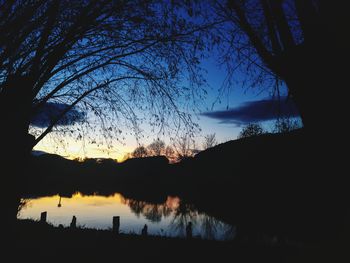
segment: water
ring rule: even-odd
[[[77,217],[77,226],[88,228],[105,229],[112,229],[112,216],[120,216],[120,232],[125,233],[134,233],[139,234],[146,223],[148,227],[148,233],[152,235],[173,236],[184,237],[187,224],[192,221],[193,232],[193,236],[199,236],[206,239],[226,240],[234,238],[236,228],[220,221],[215,218],[199,212],[191,205],[184,203],[177,197],[168,196],[163,204],[156,204],[125,198],[119,193],[110,196],[92,195],[84,195],[80,193],[76,193],[71,197],[49,196],[29,199],[25,199],[25,204],[18,216],[19,219],[30,219],[39,220],[41,212],[47,211],[47,221],[56,226],[60,224],[68,227],[72,219],[73,215]]]

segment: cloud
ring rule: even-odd
[[[69,107],[69,104],[59,103],[55,103],[49,102],[44,105],[31,119],[31,124],[36,127],[43,128],[48,127],[54,119],[60,115],[63,111]],[[72,125],[79,122],[86,120],[86,113],[73,108],[65,114],[57,123],[58,126],[63,126]]]
[[[279,101],[277,98],[271,99],[269,98],[256,101],[251,101],[243,103],[237,107],[233,108],[223,111],[214,111],[202,113],[201,115],[211,118],[217,119],[221,121],[221,123],[232,123],[237,125],[237,126],[263,121],[273,120],[279,117],[298,117],[299,115],[298,111],[294,103],[289,99],[285,97],[281,97]]]

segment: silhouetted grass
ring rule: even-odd
[[[157,262],[191,260],[208,262],[208,260],[218,262],[262,262],[338,262],[345,257],[344,247],[329,244],[319,245],[275,245],[271,244],[230,241],[212,241],[195,238],[190,240],[181,238],[171,238],[163,236],[143,236],[135,234],[115,234],[108,230],[101,230],[82,228],[71,229],[67,227],[55,227],[49,224],[44,224],[30,220],[18,220],[14,236],[16,248],[22,253],[16,255],[16,259],[36,260],[41,262],[44,258],[46,262],[60,260],[64,262],[70,262],[74,260],[93,262],[101,260],[127,260],[127,262],[134,262],[138,260]]]

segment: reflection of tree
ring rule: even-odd
[[[147,219],[153,222],[160,222],[162,218],[172,216],[170,224],[170,230],[177,235],[184,236],[186,227],[190,221],[192,222],[192,226],[200,231],[202,238],[209,239],[216,239],[218,238],[226,240],[233,239],[236,232],[236,227],[228,225],[220,221],[213,217],[198,212],[193,205],[187,204],[175,197],[168,197],[167,201],[162,204],[153,204],[141,201],[130,199],[122,199],[123,203],[129,206],[131,211],[137,216],[143,215]]]
[[[59,202],[57,206],[57,207],[61,207],[62,206],[61,201],[61,196],[59,196]]]
[[[162,216],[167,217],[171,214],[172,210],[171,208],[166,205],[166,203],[162,204],[153,204],[142,201],[135,200],[131,199],[126,199],[122,201],[129,206],[131,210],[135,215],[139,217],[142,214],[147,219],[153,222],[160,222],[162,218]]]
[[[224,240],[231,240],[235,238],[237,233],[237,227],[235,226],[230,225],[226,224],[224,224],[224,228],[223,237]]]
[[[124,200],[126,205],[127,204],[130,207],[131,211],[138,217],[139,217],[143,210],[146,203],[145,202],[129,199],[125,199],[127,200]]]
[[[22,209],[28,206],[29,203],[29,199],[26,199],[22,198],[19,203],[17,212],[17,216],[19,216]]]
[[[180,202],[178,207],[177,208],[174,212],[174,216],[171,222],[171,228],[181,236],[184,236],[186,227],[189,222],[192,222],[194,228],[197,223],[197,218],[198,214],[193,205],[185,204],[184,202]]]
[[[181,202],[177,208],[174,212],[174,216],[172,221],[171,226],[175,232],[179,235],[183,236],[185,234],[185,230],[188,223],[191,222],[194,227],[198,227],[201,234],[202,238],[209,239],[214,239],[221,238],[219,239],[229,240],[234,238],[236,231],[235,227],[224,223],[213,217],[203,214],[198,213],[198,212],[193,205],[189,205]]]
[[[222,223],[216,219],[212,217],[207,216],[203,216],[202,220],[201,221],[201,225],[203,236],[204,238],[209,239],[215,239],[215,238],[218,228]]]
[[[219,238],[225,240],[230,240],[234,238],[236,233],[236,227],[224,223],[213,217],[208,216],[204,214],[201,218],[201,233],[203,233],[203,238],[208,239],[215,239]]]
[[[143,215],[144,213],[145,218],[153,222],[160,222],[162,217],[162,211],[161,206],[163,205],[146,205],[144,211]]]
[[[166,205],[164,205],[160,208],[162,208],[162,213],[164,217],[166,217],[170,216],[170,215],[172,212],[172,208],[171,208]]]

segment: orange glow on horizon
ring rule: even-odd
[[[62,156],[68,159],[72,159],[81,158],[81,159],[88,158],[109,158],[114,159],[120,162],[124,161],[125,157],[128,153],[132,152],[135,146],[126,146],[116,143],[111,149],[106,146],[101,146],[99,147],[94,144],[84,143],[75,141],[71,139],[67,139],[65,142],[65,145],[62,145],[55,143],[50,142],[47,138],[37,144],[34,148],[34,150],[41,151],[53,154],[57,154]]]

